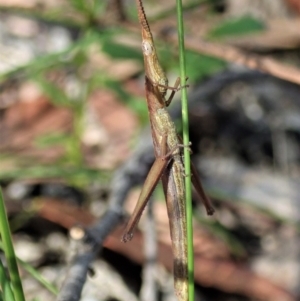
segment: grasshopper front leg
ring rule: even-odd
[[[197,170],[193,163],[191,161],[191,169],[192,173],[191,180],[195,189],[197,192],[200,198],[206,209],[207,214],[212,216],[215,211],[211,203],[211,201],[205,193],[201,183],[199,177]]]
[[[200,178],[196,168],[192,161],[191,162],[191,171],[192,175],[191,176],[191,180],[196,191],[197,191],[198,195],[206,210],[208,216],[209,215],[214,215],[212,214],[216,211],[215,210],[212,205],[211,201],[207,195],[206,194],[200,181]],[[182,138],[178,135],[177,136],[178,138],[181,143],[183,143],[183,142]]]
[[[128,222],[121,240],[122,242],[126,242],[131,240],[133,236],[133,231],[135,227],[139,221],[143,211],[149,199],[157,184],[160,179],[163,172],[166,167],[170,157],[167,153],[167,135],[163,135],[161,143],[161,149],[160,156],[156,158],[156,159],[151,168],[147,176],[137,203],[133,213],[130,218],[129,222]]]

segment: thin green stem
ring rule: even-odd
[[[9,272],[13,289],[14,296],[16,301],[25,301],[25,299],[21,281],[18,270],[17,262],[13,246],[9,225],[7,217],[6,209],[4,204],[4,200],[2,196],[1,186],[0,188],[0,231],[3,243],[4,251],[7,262]]]
[[[191,195],[191,178],[190,157],[190,153],[188,148],[184,148],[184,157],[185,173],[188,175],[185,177],[186,197],[186,213],[187,219],[188,257],[188,266],[189,288],[189,301],[194,301],[194,261],[193,238],[192,208]],[[177,24],[178,32],[180,63],[180,68],[181,86],[184,87],[186,83],[186,66],[185,59],[184,36],[184,31],[182,11],[182,0],[176,0],[177,14]],[[182,104],[182,111],[183,133],[183,137],[184,145],[189,145],[188,108],[187,93],[186,88],[182,88],[181,92]]]

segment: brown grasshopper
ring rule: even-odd
[[[175,126],[166,108],[170,103],[175,93],[179,88],[179,80],[176,81],[175,87],[169,87],[167,79],[159,63],[156,52],[151,32],[145,14],[141,0],[136,0],[138,9],[138,14],[142,32],[142,47],[145,67],[146,89],[146,96],[156,159],[150,170],[146,179],[134,211],[126,227],[122,240],[124,242],[131,240],[133,231],[140,218],[143,211],[149,199],[159,180],[162,180],[163,187],[167,205],[174,260],[174,282],[175,292],[179,301],[188,301],[188,295],[187,245],[185,199],[184,168],[182,160],[182,143],[176,132]],[[192,182],[202,201],[206,209],[208,215],[212,215],[214,211],[210,200],[206,195],[203,189],[195,167],[191,164],[192,178]],[[166,101],[165,96],[168,89],[172,90],[170,97]]]

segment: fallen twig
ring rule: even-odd
[[[219,43],[205,41],[201,39],[195,39],[190,37],[186,37],[185,42],[186,48],[192,50],[222,59],[226,61],[235,63],[243,65],[251,69],[258,70],[270,74],[274,76],[300,85],[300,70],[297,68],[283,64],[271,58],[248,53],[231,46],[226,45]],[[177,37],[175,34],[171,34],[167,37],[172,43],[177,44]]]

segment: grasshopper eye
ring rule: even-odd
[[[142,49],[143,53],[147,56],[153,53],[153,47],[149,42],[145,41],[143,41],[142,44]]]

